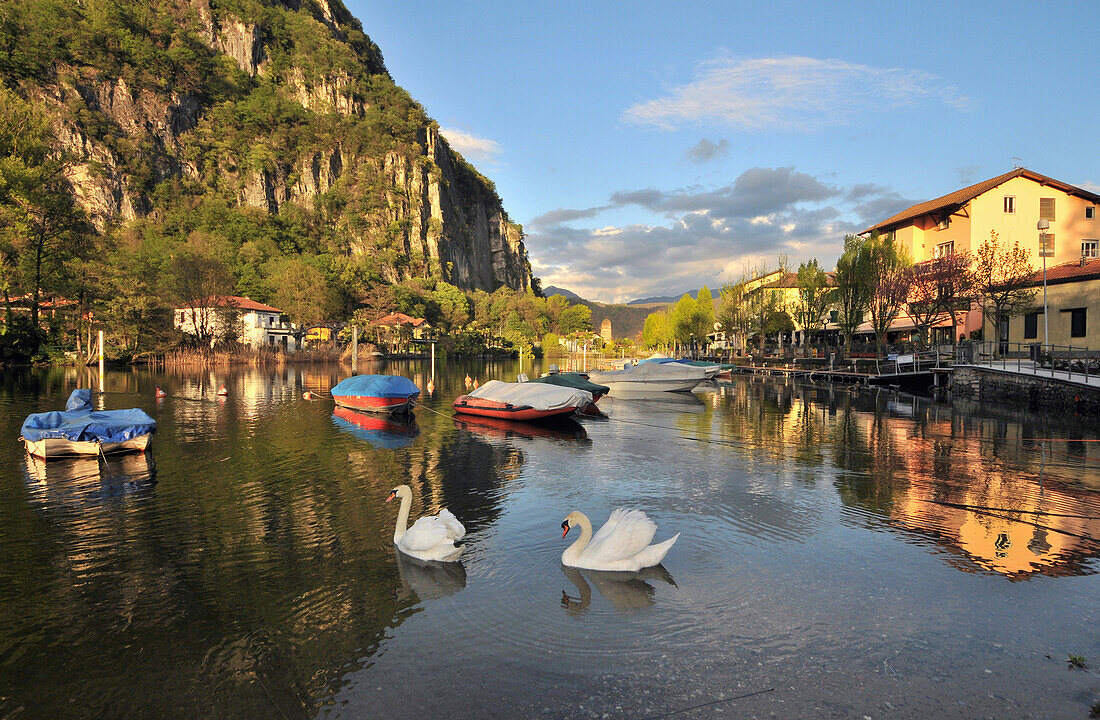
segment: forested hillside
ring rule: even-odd
[[[349,316],[383,286],[412,278],[429,288],[449,284],[465,290],[528,289],[532,281],[521,228],[510,221],[492,184],[446,144],[436,123],[388,74],[380,50],[338,0],[4,0],[0,8],[0,204],[5,298],[29,296],[35,305],[45,294],[69,297],[136,341],[154,330],[163,311],[182,294],[208,290],[241,295],[289,309],[294,322]]]

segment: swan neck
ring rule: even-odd
[[[581,513],[577,513],[578,516],[577,523],[580,527],[580,535],[569,548],[565,551],[564,555],[573,558],[578,557],[592,537],[592,527],[588,518]]]
[[[411,504],[411,496],[404,494],[399,498],[401,503],[395,526],[394,538],[394,542],[397,543],[405,533],[407,529],[407,523],[410,512]]]

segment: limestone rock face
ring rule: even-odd
[[[148,82],[142,88],[99,67],[57,65],[52,81],[19,87],[50,114],[59,148],[74,158],[70,174],[75,196],[99,230],[156,213],[155,188],[164,181],[177,180],[209,188],[239,203],[277,214],[292,203],[312,211],[319,196],[359,194],[368,199],[336,219],[351,254],[385,253],[390,260],[383,270],[388,279],[434,275],[466,289],[528,288],[532,279],[521,228],[510,221],[492,185],[451,149],[431,120],[416,121],[411,115],[384,115],[396,92],[378,50],[339,0],[262,0],[266,13],[241,19],[208,0],[153,0],[153,4],[184,15],[200,43],[233,62],[251,85],[241,83],[217,96],[206,88],[175,89],[167,82]],[[257,91],[274,92],[303,110],[264,132],[297,136],[276,153],[263,135],[241,141],[241,124],[224,130],[215,123],[227,117],[225,92],[244,98]],[[306,39],[263,27],[259,19],[283,12],[297,13],[284,21],[312,32]],[[307,68],[287,63],[288,49],[324,47],[338,59],[322,63],[309,54]],[[401,126],[393,142],[371,144],[372,133],[387,133],[390,122]],[[371,100],[375,83],[384,88],[379,100]]]

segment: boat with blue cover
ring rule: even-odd
[[[402,376],[388,375],[355,375],[342,381],[331,389],[335,403],[339,406],[361,411],[392,413],[410,412],[412,404],[419,397],[420,389],[410,380]]]
[[[65,410],[31,414],[24,420],[20,437],[30,454],[46,459],[53,457],[139,451],[145,451],[156,428],[156,421],[139,408],[97,411],[92,409],[90,389],[76,389],[69,396]]]

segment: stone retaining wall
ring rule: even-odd
[[[1073,412],[1078,414],[1100,416],[1100,388],[1090,387],[1060,379],[1015,373],[996,369],[971,366],[956,366],[953,371],[950,389],[953,396],[987,402],[1004,403],[1036,410],[1055,412]]]

